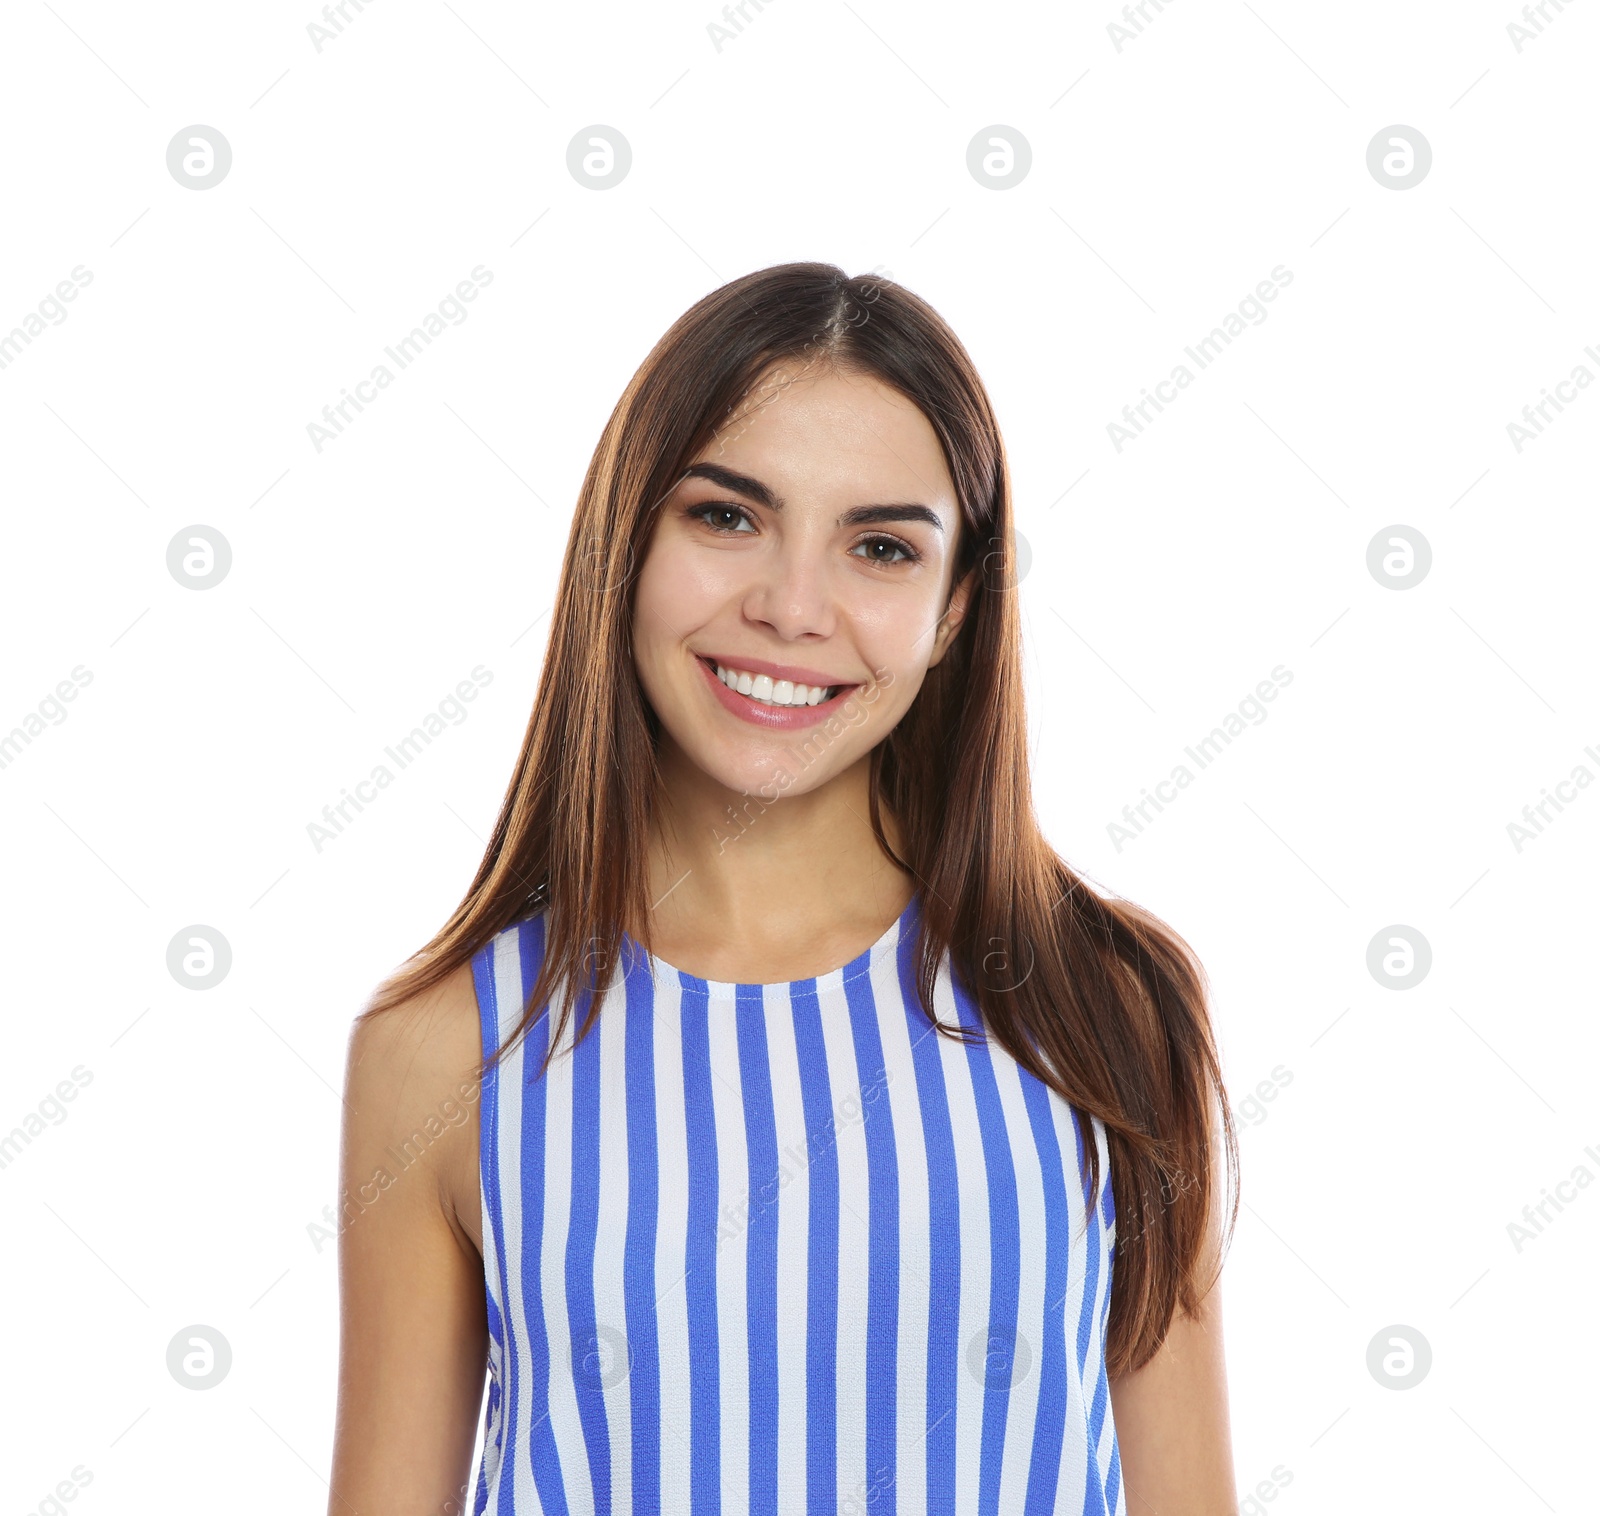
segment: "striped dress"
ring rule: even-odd
[[[1008,1516],[1126,1512],[1103,1350],[1115,1237],[1106,1135],[993,1043],[966,1047],[934,1032],[915,997],[917,899],[875,945],[841,968],[815,978],[765,985],[718,983],[678,971],[625,936],[622,967],[588,1036],[571,1052],[581,998],[546,1077],[529,1081],[551,1033],[548,1008],[482,1087],[480,1164],[490,1377],[473,1514],[598,1513],[639,1516]],[[472,961],[486,1055],[512,1032],[542,958],[545,918],[536,914],[500,932]],[[944,1024],[980,1025],[975,1004],[952,980],[945,955],[934,1008]],[[1089,1195],[1086,1140],[1100,1152],[1100,1192]]]

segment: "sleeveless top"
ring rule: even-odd
[[[915,994],[917,898],[876,944],[841,968],[814,978],[767,985],[711,982],[672,968],[624,934],[622,965],[586,1038],[570,1051],[590,995],[579,997],[546,1076],[533,1079],[553,1024],[549,1006],[482,1084],[480,1164],[490,1377],[473,1516],[598,1513],[644,1516],[1001,1516],[1126,1516],[1104,1353],[1114,1247],[1114,1213],[1106,1135],[992,1042],[966,1047],[934,1031]],[[542,913],[507,927],[472,959],[486,1056],[516,1027],[541,960],[546,926]],[[975,1003],[952,978],[945,953],[934,1008],[942,1024],[981,1026]],[[1099,1151],[1100,1193],[1089,1195],[1086,1140]]]

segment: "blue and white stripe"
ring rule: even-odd
[[[915,1000],[916,900],[874,947],[834,973],[782,985],[724,985],[681,973],[626,942],[626,972],[608,991],[592,1033],[572,1052],[581,999],[546,1078],[530,1081],[550,1036],[544,1014],[483,1083],[481,1173],[491,1379],[473,1515],[914,1516],[1126,1516],[1103,1351],[1115,1230],[1105,1129],[1077,1112],[994,1043],[965,1046],[933,1032]],[[546,923],[535,915],[501,932],[472,962],[486,1054],[514,1028],[540,962]],[[979,1026],[977,1007],[952,980],[945,958],[934,1003],[942,1022]],[[1101,1190],[1089,1195],[1084,1142],[1099,1151]]]

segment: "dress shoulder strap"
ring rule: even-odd
[[[546,925],[544,912],[521,919],[501,931],[472,956],[472,973],[479,1013],[481,1041],[485,1058],[491,1057],[520,1022],[543,959]]]

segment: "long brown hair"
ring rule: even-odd
[[[631,653],[632,588],[662,501],[764,375],[820,361],[873,376],[915,402],[939,436],[962,511],[954,583],[977,567],[964,621],[901,721],[870,754],[871,823],[883,852],[918,881],[921,1003],[940,1034],[967,1040],[930,1010],[941,955],[976,1002],[985,1028],[1020,1064],[1107,1130],[1117,1235],[1106,1362],[1114,1375],[1139,1366],[1159,1348],[1178,1305],[1192,1315],[1215,1276],[1203,1277],[1218,1180],[1215,1157],[1226,1152],[1230,1233],[1237,1212],[1237,1144],[1208,1015],[1205,973],[1183,939],[1142,907],[1098,894],[1046,843],[1033,812],[1023,691],[1011,500],[1002,438],[983,385],[959,340],[927,302],[892,281],[806,261],[756,271],[706,294],[670,327],[628,383],[595,450],[576,503],[532,717],[492,835],[471,887],[441,931],[376,992],[363,1015],[375,1015],[438,983],[506,927],[548,906],[545,959],[508,1046],[543,1015],[554,986],[565,988],[547,1060],[583,992],[590,1000],[576,1039],[589,1033],[632,922],[649,949],[645,857],[657,787],[656,718],[641,692]],[[1085,1143],[1090,1194],[1101,1192],[1094,1143]],[[904,857],[885,838],[881,808],[897,821]]]

